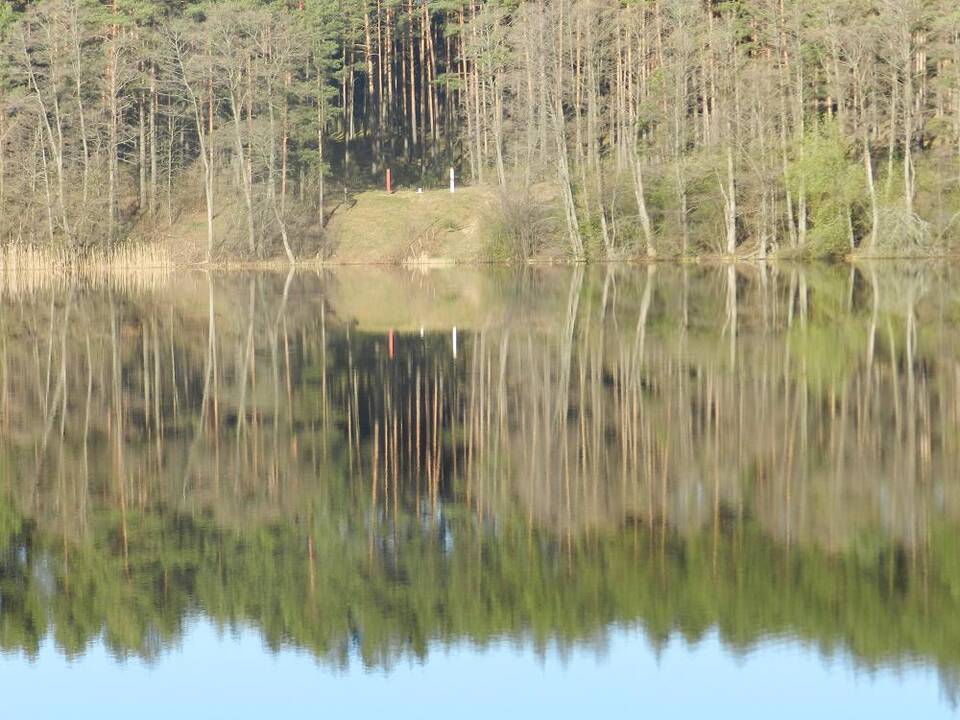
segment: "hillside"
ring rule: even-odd
[[[484,232],[489,226],[497,201],[494,190],[486,187],[465,187],[452,194],[446,190],[429,190],[419,193],[410,189],[390,194],[381,191],[367,191],[356,196],[349,205],[340,206],[333,214],[326,229],[325,260],[341,263],[377,263],[382,264],[479,262],[486,259],[489,239]]]

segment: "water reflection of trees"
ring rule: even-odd
[[[453,298],[425,276],[394,276],[396,304],[422,291],[439,300],[434,316],[390,315],[382,284],[370,289],[378,307],[364,308],[361,276],[189,276],[160,289],[34,288],[6,299],[0,323],[0,479],[5,499],[0,514],[0,638],[4,647],[34,651],[49,627],[63,650],[76,654],[101,633],[114,652],[150,655],[180,635],[186,617],[198,611],[221,623],[254,622],[272,646],[295,643],[339,663],[356,644],[367,662],[387,663],[400,652],[425,653],[430,641],[522,636],[537,644],[581,642],[614,623],[638,623],[658,643],[675,629],[694,639],[716,625],[728,642],[743,647],[771,634],[793,634],[875,663],[911,655],[952,669],[959,665],[955,552],[958,383],[956,300],[948,270],[895,268],[669,268],[558,270],[463,278]],[[462,339],[456,359],[445,327],[459,322]]]

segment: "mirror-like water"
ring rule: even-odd
[[[414,271],[347,268],[330,273],[132,276],[121,282],[1,278],[0,291],[0,673],[8,703],[51,710],[54,702],[95,702],[107,692],[131,707],[153,692],[161,705],[236,704],[240,715],[287,703],[373,708],[389,696],[391,713],[415,716],[459,701],[488,711],[553,703],[563,712],[651,705],[691,712],[749,704],[760,718],[784,702],[805,716],[844,703],[878,716],[913,711],[950,713],[958,696],[960,656],[960,271],[940,266],[877,265],[861,267],[691,267]],[[53,685],[75,693],[43,697]]]

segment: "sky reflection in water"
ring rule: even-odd
[[[613,716],[627,710],[642,710],[660,717],[808,718],[813,717],[937,718],[953,715],[934,672],[916,667],[870,670],[854,667],[847,657],[827,657],[791,641],[768,642],[741,656],[724,647],[714,632],[693,646],[676,637],[655,653],[637,631],[615,630],[602,649],[579,647],[562,654],[552,649],[542,656],[505,640],[481,649],[465,644],[434,648],[426,661],[400,660],[391,669],[367,668],[356,658],[345,671],[319,666],[308,653],[287,649],[277,653],[266,651],[256,631],[219,632],[205,621],[193,623],[181,646],[154,662],[118,661],[97,644],[79,660],[69,661],[47,643],[34,662],[7,655],[0,657],[4,703],[8,717],[102,717],[107,702],[112,716],[133,715],[140,718],[167,718],[172,710],[209,718],[258,718],[284,712],[309,710],[319,715],[347,713],[366,718],[384,713],[397,718],[437,717],[453,713],[459,718],[528,717],[548,712],[554,717]]]

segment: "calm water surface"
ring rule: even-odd
[[[649,709],[658,716],[951,717],[960,689],[960,268],[888,264],[862,267],[690,267],[428,271],[345,269],[327,273],[134,275],[93,281],[0,276],[0,705],[9,717],[115,716],[264,717],[285,708],[409,717],[569,716]]]

